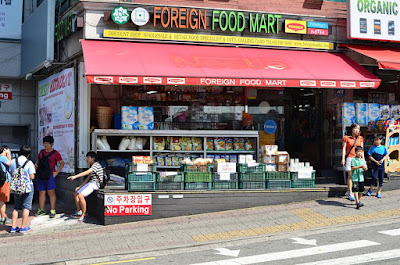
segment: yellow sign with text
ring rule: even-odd
[[[285,20],[285,33],[290,33],[303,34],[307,34],[307,21],[288,20]]]
[[[173,33],[152,32],[136,31],[106,30],[104,30],[103,37],[107,38],[130,39],[153,40],[183,41],[201,43],[213,43],[236,44],[251,45],[264,46],[289,47],[319,49],[333,49],[333,43],[325,42],[306,41],[298,40],[275,39],[263,38],[244,37],[230,36],[208,35],[193,34]]]

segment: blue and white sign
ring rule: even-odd
[[[268,134],[274,134],[276,132],[277,128],[277,124],[273,120],[269,120],[264,123],[264,131]]]
[[[314,28],[323,29],[327,29],[329,28],[329,24],[324,22],[307,21],[307,28]]]
[[[21,39],[22,14],[23,6],[23,1],[19,0],[20,1],[12,0],[0,0],[0,38],[7,39]]]

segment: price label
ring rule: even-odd
[[[145,172],[149,171],[148,169],[148,167],[149,169],[148,164],[137,164],[137,171],[141,172]]]

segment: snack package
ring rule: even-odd
[[[181,137],[171,137],[170,140],[170,144],[169,146],[171,151],[179,151],[183,150],[181,148]]]
[[[218,137],[219,138],[214,138],[214,142],[215,150],[218,151],[225,151],[226,147],[225,146],[225,142],[224,138]]]
[[[202,151],[203,149],[202,142],[202,138],[194,137],[192,137],[192,146],[194,151]]]
[[[133,163],[134,164],[143,164],[144,162],[144,157],[142,156],[134,156],[132,157]]]
[[[165,161],[163,156],[160,155],[155,157],[156,159],[157,166],[165,166]]]
[[[173,166],[172,161],[172,160],[171,156],[166,156],[165,159],[165,166]]]
[[[179,160],[178,156],[174,155],[176,156],[172,156],[172,165],[175,166],[179,166]]]
[[[143,156],[143,163],[146,164],[153,164],[152,158],[149,156]]]
[[[234,138],[234,150],[237,151],[244,151],[244,138]]]
[[[191,137],[182,137],[181,140],[181,150],[186,151],[192,151],[192,141]]]
[[[207,151],[214,151],[214,139],[212,138],[207,138],[207,144],[206,142],[207,146]]]
[[[241,164],[246,164],[246,155],[239,155],[238,160],[240,165]]]
[[[226,151],[233,151],[234,149],[233,143],[233,139],[231,138],[225,138],[225,143]]]
[[[165,144],[166,146],[165,137],[154,137],[153,149],[155,150],[162,151],[160,150],[165,150]]]
[[[255,140],[251,138],[245,138],[245,142],[244,146],[246,151],[254,151],[255,149],[256,143],[255,145]]]
[[[390,120],[391,116],[391,109],[389,105],[380,105],[380,119],[384,121],[389,120]]]
[[[229,162],[234,163],[238,163],[238,156],[236,155],[231,155],[229,156],[230,160]]]

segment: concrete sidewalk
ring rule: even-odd
[[[159,251],[173,248],[197,246],[240,239],[270,236],[289,231],[298,231],[313,228],[329,227],[334,225],[364,222],[371,222],[375,220],[400,216],[400,207],[397,203],[400,199],[400,190],[383,192],[383,198],[369,197],[362,198],[365,206],[359,210],[355,209],[354,203],[342,198],[332,198],[298,203],[259,207],[212,213],[114,225],[104,227],[93,223],[81,223],[62,214],[51,220],[46,215],[32,220],[32,232],[25,235],[17,234],[6,234],[4,226],[0,227],[0,243],[2,247],[2,263],[9,264],[34,263],[53,263],[59,261],[69,261],[72,265],[74,259],[82,259],[116,254],[139,253],[150,251]]]

